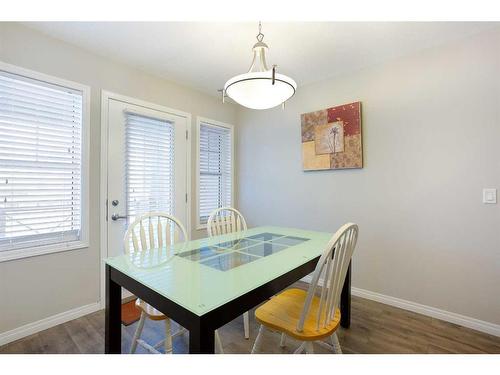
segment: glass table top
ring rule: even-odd
[[[320,255],[333,234],[288,228],[270,227],[258,227],[241,232],[186,242],[167,247],[109,258],[104,261],[109,265],[198,315],[202,315],[274,279]]]

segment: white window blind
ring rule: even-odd
[[[200,123],[199,148],[199,220],[200,224],[206,224],[208,217],[213,210],[222,207],[231,206],[232,198],[232,140],[231,129],[206,123]]]
[[[173,215],[174,201],[174,125],[168,121],[144,116],[139,114],[126,112],[126,177],[127,213],[129,222],[133,220],[135,216],[151,211],[162,211]]]
[[[0,71],[0,251],[5,251],[81,240],[82,220],[82,121],[83,96],[82,92],[22,76]]]

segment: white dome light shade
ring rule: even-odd
[[[236,76],[227,81],[224,87],[226,95],[238,103],[248,108],[260,110],[265,109],[272,108],[281,104],[293,96],[297,87],[295,81],[288,76],[276,73],[274,83],[272,83],[272,70],[261,72],[250,72]]]
[[[241,105],[253,109],[261,110],[275,107],[283,103],[294,95],[297,87],[296,82],[288,76],[276,73],[276,64],[271,70],[267,66],[265,54],[269,47],[263,41],[264,36],[261,32],[261,24],[259,21],[259,33],[257,36],[257,41],[252,48],[253,52],[253,58],[251,66],[247,73],[241,74],[229,79],[226,83],[222,92],[223,103],[226,95]]]

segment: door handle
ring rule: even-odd
[[[115,214],[112,214],[111,219],[114,221],[116,221],[120,219],[127,219],[128,216],[122,216],[117,213],[113,213]]]

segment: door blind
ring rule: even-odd
[[[82,188],[82,119],[83,97],[82,92],[14,74],[0,71],[0,251],[80,240],[81,236]]]
[[[200,224],[206,224],[208,217],[213,210],[222,207],[231,206],[232,198],[232,138],[230,129],[209,124],[200,123],[199,178],[199,216]]]
[[[161,211],[173,215],[174,207],[174,127],[171,122],[134,113],[126,112],[126,145],[125,149],[126,155],[126,188],[128,221],[131,222],[138,215],[152,211]]]

